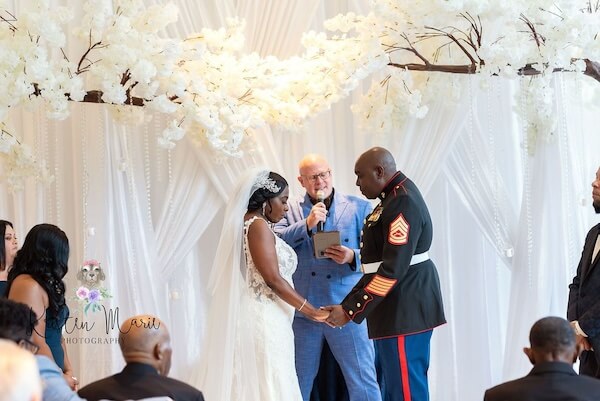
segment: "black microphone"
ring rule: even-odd
[[[318,190],[316,194],[317,202],[324,202],[325,196],[324,191],[322,190]],[[317,225],[317,232],[319,232],[323,231],[324,227],[324,223],[323,221],[319,221]]]

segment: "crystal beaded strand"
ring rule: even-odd
[[[533,285],[532,278],[532,270],[531,261],[533,245],[532,230],[531,197],[530,168],[530,164],[529,160],[530,156],[530,147],[536,145],[530,143],[527,128],[527,115],[524,113],[521,120],[523,135],[523,144],[522,161],[524,178],[523,179],[524,187],[523,189],[525,204],[527,235],[527,285],[530,289]],[[526,112],[528,92],[524,90],[523,85],[527,85],[528,78],[522,78],[519,80],[520,90],[521,109]]]
[[[146,194],[147,210],[147,217],[149,222],[153,221],[152,220],[151,195],[151,170],[150,161],[149,132],[149,123],[145,121],[144,124],[143,140],[144,156],[144,173]]]
[[[54,137],[54,150],[55,158],[54,162],[55,190],[55,211],[56,209],[55,224],[60,226],[62,221],[62,203],[60,198],[62,193],[62,188],[63,178],[60,174],[63,169],[62,162],[63,158],[61,153],[60,153],[63,148],[63,144],[61,140],[62,136],[56,128],[56,122],[52,122],[53,130],[52,130]]]
[[[81,107],[79,111],[80,115],[80,128],[82,164],[82,210],[83,242],[83,258],[86,259],[88,252],[88,226],[87,215],[88,199],[89,187],[88,164],[88,144],[87,137],[86,114],[85,107]]]

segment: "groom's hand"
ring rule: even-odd
[[[322,309],[329,311],[329,316],[326,321],[330,326],[335,327],[340,327],[340,328],[350,321],[350,319],[343,309],[341,305],[331,305],[322,307]]]

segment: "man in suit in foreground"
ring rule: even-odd
[[[576,335],[568,321],[559,317],[546,317],[537,321],[532,327],[530,333],[530,348],[524,348],[524,352],[534,366],[528,375],[522,378],[499,385],[486,391],[484,397],[484,401],[507,401],[511,400],[528,401],[562,401],[566,400],[579,401],[598,400],[600,395],[600,380],[586,376],[579,376],[573,369],[572,365],[576,360],[579,353],[580,347],[576,342]]]
[[[79,390],[79,395],[89,401],[108,399],[117,401],[130,400],[137,400],[153,397],[170,397],[176,400],[204,401],[202,393],[193,387],[180,381],[167,377],[170,368],[172,351],[170,343],[170,336],[164,323],[154,316],[148,315],[141,315],[130,318],[123,323],[120,329],[119,342],[123,356],[127,364],[123,370],[119,373],[88,385]]]
[[[579,373],[600,378],[600,353],[593,350],[600,350],[600,270],[598,266],[600,258],[600,223],[588,232],[576,274],[571,285],[569,295],[567,317],[577,334],[577,343],[581,345],[580,365]],[[596,173],[595,179],[592,183],[592,192],[593,206],[596,213],[600,213],[600,167]]]

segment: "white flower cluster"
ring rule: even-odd
[[[0,84],[5,90],[0,95],[0,121],[5,120],[8,108],[38,100],[45,102],[50,118],[64,118],[69,114],[68,101],[101,101],[108,103],[119,121],[139,122],[145,118],[145,107],[169,115],[172,121],[158,137],[160,146],[171,148],[186,134],[225,157],[238,155],[253,148],[252,130],[267,123],[296,130],[308,119],[348,94],[373,72],[382,71],[389,77],[375,83],[354,110],[362,119],[363,128],[381,134],[400,128],[408,116],[425,117],[430,99],[456,92],[452,77],[433,71],[482,73],[488,75],[518,76],[523,68],[546,75],[558,68],[581,72],[587,67],[583,59],[600,60],[599,40],[600,14],[589,0],[518,0],[433,0],[429,1],[373,0],[372,11],[366,15],[340,15],[326,22],[327,33],[308,32],[303,36],[304,54],[285,60],[242,53],[244,23],[236,19],[229,20],[227,26],[217,30],[204,29],[184,40],[164,38],[164,28],[177,20],[177,8],[170,3],[144,8],[143,0],[88,0],[83,4],[84,14],[75,32],[87,51],[74,57],[63,50],[66,40],[64,25],[72,17],[68,8],[51,6],[49,0],[39,0],[35,8],[15,17],[5,11],[0,26]],[[547,85],[530,85],[528,92],[532,99],[547,90]],[[539,122],[549,114],[531,106],[529,113],[537,113]],[[531,130],[548,130],[549,126],[535,123]]]
[[[587,0],[533,0],[526,2],[514,0],[501,1],[487,0],[434,0],[426,2],[417,2],[405,0],[374,0],[371,14],[366,17],[350,14],[337,17],[327,23],[327,27],[346,34],[337,43],[339,53],[346,51],[347,56],[366,57],[359,52],[351,53],[355,40],[363,41],[368,40],[390,56],[389,78],[375,82],[360,104],[352,107],[361,121],[362,128],[373,133],[383,133],[400,128],[408,115],[423,117],[426,113],[426,104],[436,96],[446,96],[455,90],[452,78],[439,79],[434,71],[478,73],[493,76],[499,75],[514,78],[522,75],[522,68],[528,68],[530,73],[545,75],[557,70],[567,70],[581,73],[587,68],[583,59],[598,61],[600,57],[600,10],[596,4]],[[549,113],[544,100],[544,105],[528,107],[526,118],[536,122],[528,124],[528,130],[551,136],[557,113]],[[527,99],[550,99],[552,95],[546,80],[542,78],[527,86]]]
[[[0,132],[0,145],[1,175],[5,181],[8,189],[12,192],[16,192],[23,189],[25,179],[29,177],[33,177],[46,184],[51,182],[53,178],[43,163],[41,164],[36,161],[30,149],[27,145],[19,143],[13,135],[2,129]]]
[[[533,153],[538,138],[548,141],[554,139],[558,123],[556,117],[557,114],[553,89],[550,74],[526,78],[522,84],[520,90],[517,96],[520,96],[520,101],[515,104],[515,111],[520,118],[527,136],[528,149],[529,153]]]
[[[100,101],[114,105],[110,109],[118,121],[138,123],[145,118],[141,106],[174,116],[172,122],[160,135],[158,141],[162,147],[171,148],[187,133],[225,156],[237,156],[253,146],[251,139],[252,129],[268,123],[296,130],[310,116],[328,107],[351,90],[372,71],[386,65],[387,59],[383,53],[366,57],[336,58],[329,51],[335,41],[322,40],[325,47],[309,46],[303,56],[287,60],[242,53],[244,23],[235,19],[228,21],[228,26],[217,30],[205,29],[183,41],[161,37],[158,33],[167,25],[177,20],[177,8],[171,4],[151,6],[145,9],[141,0],[88,0],[83,5],[84,15],[74,32],[87,48],[83,54],[75,57],[64,52],[66,37],[63,26],[72,17],[67,9],[51,6],[49,0],[40,0],[35,9],[15,17],[7,11],[0,26],[0,82],[6,89],[0,97],[0,121],[4,120],[8,109],[38,99],[45,102],[50,118],[65,118],[69,115],[68,101]],[[374,42],[356,43],[357,47],[373,54]]]

